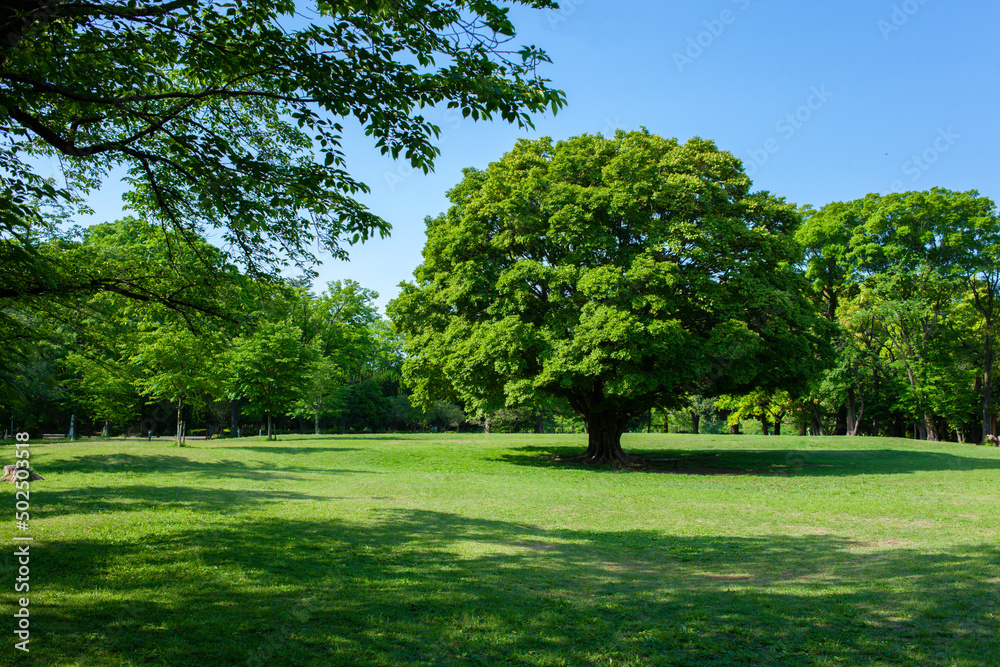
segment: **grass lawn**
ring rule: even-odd
[[[40,442],[31,445],[31,464],[46,480],[31,483],[31,531],[23,534],[14,527],[14,489],[6,483],[1,490],[8,526],[0,579],[0,610],[7,628],[0,664],[67,665],[911,665],[1000,665],[1000,449],[875,438],[625,435],[626,451],[680,461],[646,473],[590,470],[551,461],[552,455],[581,452],[584,435],[461,435],[297,436],[192,442],[180,449],[166,441]],[[32,535],[30,570],[30,654],[14,650],[16,564],[13,536]],[[15,461],[9,440],[1,462]]]

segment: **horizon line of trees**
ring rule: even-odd
[[[570,407],[557,401],[477,413],[458,401],[415,402],[403,381],[403,339],[373,304],[378,295],[353,281],[333,281],[319,295],[310,291],[308,280],[260,280],[244,275],[203,238],[193,243],[158,225],[130,218],[55,234],[32,240],[51,266],[70,266],[91,281],[105,280],[116,289],[1,299],[0,326],[8,343],[0,355],[0,409],[13,429],[67,433],[71,414],[76,416],[77,433],[177,434],[225,435],[285,432],[350,432],[414,430],[571,431],[586,427]],[[808,280],[808,298],[827,324],[835,351],[802,394],[764,390],[715,396],[687,395],[686,405],[667,405],[631,419],[627,430],[700,430],[701,419],[739,433],[739,425],[755,419],[763,434],[780,433],[782,425],[813,435],[876,435],[977,443],[996,431],[994,330],[1000,275],[1000,232],[995,203],[975,192],[935,190],[881,195],[799,211],[800,221],[789,232],[802,249],[799,269]]]

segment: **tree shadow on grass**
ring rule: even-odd
[[[303,441],[314,442],[318,441],[335,443],[341,441],[383,441],[400,442],[425,440],[429,438],[414,438],[414,436],[438,436],[444,434],[436,433],[391,432],[389,433],[344,433],[315,435],[311,434],[282,434],[276,442],[286,443],[291,447],[294,443]],[[336,451],[333,447],[329,448],[318,447],[316,451]]]
[[[48,474],[73,473],[133,473],[167,475],[178,473],[196,473],[199,477],[211,479],[234,478],[262,481],[273,480],[297,480],[296,473],[346,474],[355,473],[375,474],[364,471],[341,470],[285,465],[283,460],[280,467],[259,466],[253,467],[241,461],[225,460],[201,461],[184,456],[155,454],[142,455],[110,453],[105,455],[91,455],[45,461],[43,468]]]
[[[1000,460],[935,452],[889,449],[853,450],[796,450],[792,449],[758,450],[739,449],[725,450],[637,450],[626,452],[644,460],[643,465],[629,471],[691,475],[774,475],[841,476],[883,474],[901,474],[919,472],[957,470],[1000,470]],[[516,465],[559,468],[600,469],[563,459],[581,452],[579,448],[529,446],[517,448],[515,453],[506,454],[494,460]]]
[[[219,448],[229,450],[244,450],[272,454],[287,455],[340,452],[356,452],[361,450],[357,448],[331,447],[298,446],[290,442],[287,446],[279,446],[275,445],[267,446],[229,446],[223,445]]]
[[[242,490],[181,486],[125,485],[118,484],[106,486],[89,486],[77,489],[57,491],[34,489],[32,494],[37,499],[35,505],[40,508],[36,513],[39,519],[65,515],[81,515],[128,511],[138,511],[158,509],[181,509],[216,514],[228,514],[242,512],[250,508],[258,508],[262,505],[295,501],[325,501],[330,499],[287,490]]]
[[[994,544],[928,553],[857,544],[829,535],[760,538],[675,536],[651,530],[596,532],[545,529],[522,523],[468,518],[445,512],[400,510],[384,512],[370,522],[265,520],[112,544],[89,539],[32,546],[32,574],[46,581],[33,606],[31,624],[45,633],[24,664],[64,664],[279,665],[620,664],[649,665],[990,664],[1000,652],[1000,601],[994,584],[1000,556]],[[58,604],[46,604],[47,596],[58,596]]]

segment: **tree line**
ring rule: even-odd
[[[739,161],[702,139],[682,144],[640,132],[558,141],[523,142],[487,170],[470,170],[451,194],[453,209],[429,220],[425,260],[382,318],[374,305],[378,295],[353,281],[335,281],[314,292],[308,278],[279,278],[243,271],[207,239],[134,217],[82,229],[51,224],[36,231],[29,244],[5,241],[6,256],[20,254],[29,284],[49,282],[61,288],[0,296],[0,325],[6,344],[0,354],[0,408],[12,427],[63,433],[75,414],[78,434],[217,435],[465,429],[598,432],[603,427],[614,441],[626,430],[738,430],[751,419],[765,435],[785,428],[816,435],[877,435],[977,442],[996,432],[993,334],[1000,261],[1000,230],[995,203],[975,192],[931,191],[876,195],[815,209],[790,205],[768,193],[752,193]]]
[[[124,286],[121,291],[51,294],[47,298],[5,299],[1,319],[15,344],[1,352],[0,408],[15,428],[66,434],[71,414],[76,416],[78,434],[183,435],[273,435],[277,430],[353,432],[394,429],[456,428],[465,416],[454,406],[441,403],[422,410],[410,405],[400,383],[400,341],[374,306],[377,294],[350,280],[330,282],[318,295],[309,289],[308,280],[265,280],[248,277],[203,238],[193,247],[161,227],[131,217],[117,222],[73,229],[36,243],[35,248],[54,266],[72,265],[72,273]],[[170,301],[137,298],[141,294],[171,295]]]
[[[74,416],[77,435],[186,436],[212,437],[285,433],[333,433],[475,429],[512,430],[542,428],[560,416],[531,409],[505,410],[478,420],[454,403],[438,400],[421,407],[412,404],[401,377],[403,359],[401,338],[376,308],[377,293],[349,280],[331,282],[316,294],[306,278],[266,280],[245,275],[203,238],[192,248],[170,230],[132,217],[114,222],[53,233],[32,245],[50,269],[61,267],[88,282],[109,282],[115,289],[3,299],[0,320],[12,344],[0,350],[0,414],[6,419],[2,431],[67,434]]]

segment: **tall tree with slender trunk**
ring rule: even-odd
[[[273,428],[273,417],[291,412],[296,402],[304,398],[310,387],[316,354],[315,345],[303,343],[301,329],[286,321],[260,321],[250,332],[234,341],[229,364],[229,374],[233,397],[245,399],[249,407],[266,415],[268,440],[276,439]]]
[[[196,333],[186,328],[175,326],[158,326],[144,332],[139,338],[137,348],[130,360],[132,365],[138,372],[135,383],[145,396],[153,401],[168,400],[176,406],[176,444],[181,447],[183,440],[183,416],[185,407],[201,408],[225,392],[225,346],[221,337],[204,331]]]

